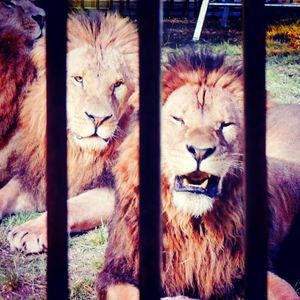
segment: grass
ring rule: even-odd
[[[33,300],[46,299],[46,282],[45,278],[46,268],[46,254],[25,256],[21,253],[11,252],[6,239],[8,233],[13,227],[37,216],[38,214],[29,214],[21,213],[8,218],[4,219],[0,225],[0,299],[16,299],[31,299]],[[96,299],[95,288],[96,275],[103,265],[103,259],[107,238],[107,228],[104,226],[84,234],[78,234],[69,238],[69,273],[70,299]]]
[[[46,264],[45,266],[46,254],[26,256],[21,253],[11,252],[6,239],[8,232],[15,226],[37,216],[39,214],[18,214],[0,221],[0,299],[32,299],[37,300],[46,298],[45,292],[46,288],[45,278]],[[278,102],[285,103],[300,103],[300,80],[299,82],[300,68],[299,29],[300,21],[290,27],[285,24],[269,28],[267,47],[267,87],[270,93]],[[107,238],[107,228],[104,226],[84,234],[71,236],[69,240],[69,250],[70,298],[75,300],[81,300],[96,299],[95,288],[95,281],[97,272],[103,267],[103,259]],[[211,46],[214,51],[226,52],[231,56],[240,56],[242,52],[240,44],[225,43],[215,43]],[[173,49],[165,47],[163,50],[163,60],[169,51],[177,51]],[[204,46],[199,43],[192,46],[196,48],[200,48]],[[292,29],[298,31],[298,37],[292,33]],[[300,286],[299,282],[295,288],[300,292]],[[280,53],[277,49],[281,49]]]

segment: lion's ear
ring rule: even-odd
[[[46,69],[46,45],[45,38],[41,38],[36,44],[34,47],[34,49],[32,51],[32,59],[34,63],[34,64],[38,70],[38,72],[45,71]]]

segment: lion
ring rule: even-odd
[[[45,19],[45,11],[41,8],[36,6],[33,1],[25,0],[0,0],[0,27],[11,26],[21,31],[32,40],[36,40],[42,36],[44,27]]]
[[[28,88],[35,78],[36,70],[31,58],[30,52],[33,46],[35,40],[41,37],[44,24],[45,13],[43,9],[35,6],[31,1],[25,0],[14,1],[2,0],[0,2],[0,148],[7,143],[17,125],[19,106],[23,99]]]
[[[127,133],[127,125],[134,114],[136,105],[134,95],[138,86],[138,36],[136,26],[130,21],[115,14],[95,14],[89,17],[84,13],[76,15],[71,15],[68,20],[67,69],[67,128],[68,164],[68,228],[70,232],[88,230],[107,222],[111,215],[114,205],[114,180],[111,169],[117,156],[117,146]],[[39,71],[38,77],[31,87],[20,111],[20,125],[17,133],[8,145],[9,151],[5,149],[1,152],[7,156],[6,169],[10,171],[10,180],[0,191],[0,216],[22,211],[45,211],[46,134],[46,97],[45,40],[41,38],[33,51],[33,60]],[[28,253],[37,253],[47,249],[46,232],[46,212],[39,217],[17,227],[9,233],[9,241],[12,248]]]
[[[200,299],[237,299],[243,295],[245,267],[245,219],[243,191],[243,75],[241,64],[228,63],[224,55],[213,55],[207,52],[197,53],[187,50],[177,54],[170,54],[163,73],[162,144],[162,237],[161,281],[163,297],[183,296]],[[116,182],[116,205],[109,228],[109,238],[105,256],[104,268],[98,275],[97,287],[99,299],[115,299],[130,300],[139,299],[138,283],[139,261],[138,243],[139,197],[139,129],[138,122],[134,122],[128,135],[120,146],[120,154],[113,170]],[[278,159],[288,150],[283,144],[281,153],[272,152],[273,156],[268,159],[269,187],[270,241],[270,261],[287,234],[300,206],[300,165],[292,161]],[[273,273],[268,272],[268,288],[269,299],[298,299],[294,290],[287,282]],[[268,132],[272,132],[277,125],[270,116]],[[275,115],[280,106],[275,105],[268,114]],[[300,106],[293,106],[289,112],[300,113]],[[291,115],[289,121],[294,125],[300,122]],[[284,116],[278,118],[279,123],[287,117],[286,112]],[[270,263],[270,271],[273,271],[272,261]],[[279,145],[279,141],[274,141],[274,145]]]

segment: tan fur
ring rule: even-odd
[[[281,278],[270,272],[268,272],[267,282],[268,288],[268,300],[276,300],[280,299],[284,300],[286,299],[295,300],[300,299],[300,298],[296,293],[294,289],[284,280]]]
[[[89,18],[83,14],[71,16],[68,21],[68,53],[67,96],[68,132],[67,136],[68,150],[68,172],[69,198],[74,197],[87,190],[98,188],[113,188],[114,180],[111,174],[111,168],[117,155],[116,147],[127,133],[127,126],[136,105],[130,98],[137,86],[138,80],[138,37],[136,28],[131,22],[116,15],[105,16],[100,14]],[[42,38],[33,51],[33,61],[39,69],[38,79],[32,86],[25,100],[20,113],[20,133],[13,138],[11,142],[15,146],[8,161],[6,170],[10,170],[10,174],[14,174],[21,185],[22,192],[29,192],[32,196],[31,203],[35,210],[45,210],[45,201],[46,121],[45,42]],[[114,83],[122,81],[120,85],[114,87]],[[11,210],[2,212],[2,214],[14,212]],[[82,82],[78,82],[78,76],[82,78]],[[88,115],[96,116],[93,120]],[[93,210],[93,206],[85,208]],[[96,132],[97,136],[91,136]]]
[[[242,183],[243,169],[242,163],[243,155],[243,82],[241,69],[237,64],[225,64],[221,58],[209,55],[184,52],[183,54],[171,56],[163,74],[162,151],[162,260],[161,272],[163,295],[168,296],[184,295],[204,299],[236,299],[243,295],[245,220]],[[114,171],[116,178],[117,203],[109,230],[109,241],[105,256],[104,270],[98,276],[99,299],[110,299],[106,292],[107,287],[122,283],[129,283],[138,286],[139,257],[138,252],[138,221],[139,215],[138,168],[139,130],[136,122],[130,134],[120,147],[120,156]],[[270,251],[276,250],[288,231],[293,219],[299,208],[299,202],[300,170],[297,166],[272,159],[269,163],[269,171],[270,247]],[[209,156],[202,158],[200,170],[220,177],[219,193],[215,198],[211,198],[211,207],[199,207],[197,202],[210,201],[202,194],[196,194],[190,199],[188,193],[183,193],[178,205],[174,200],[177,193],[173,188],[175,176],[190,173],[198,167],[194,159],[187,149],[187,145],[193,145],[201,149],[215,149]],[[192,204],[187,210],[185,202],[191,200]]]
[[[119,284],[121,285],[116,285],[109,288],[108,291],[108,295],[109,299],[116,300],[130,300],[139,299],[139,292],[137,288],[128,284]]]
[[[42,34],[42,31],[44,23],[45,11],[41,8],[37,7],[32,1],[28,0],[12,0],[4,2],[0,1],[0,27],[7,26],[11,26],[20,31],[27,36],[32,40],[39,38]],[[40,24],[36,21],[38,16]]]

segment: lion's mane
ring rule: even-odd
[[[14,149],[10,154],[7,165],[11,177],[16,176],[22,187],[22,190],[29,193],[32,204],[36,210],[45,210],[45,192],[46,152],[46,80],[45,57],[45,39],[40,39],[33,51],[33,60],[38,69],[37,79],[32,86],[23,104],[20,114],[20,121],[19,132],[10,143],[14,145]],[[93,17],[89,17],[83,14],[71,15],[68,19],[68,33],[67,52],[86,45],[99,49],[117,49],[124,59],[130,79],[130,93],[132,94],[138,83],[138,40],[137,29],[133,23],[115,14],[98,14]],[[116,156],[115,148],[127,133],[127,124],[134,110],[135,104],[130,102],[129,95],[127,99],[119,109],[123,112],[118,124],[119,131],[117,138],[112,139],[104,150],[100,152],[80,148],[68,134],[67,142],[68,150],[68,171],[69,197],[73,197],[86,190],[96,187],[113,187],[114,181],[110,171]],[[87,60],[86,56],[80,59]]]
[[[23,100],[29,85],[31,84],[35,76],[36,70],[31,58],[30,52],[33,45],[33,41],[21,31],[11,26],[2,26],[0,29],[0,104],[0,148],[3,147],[16,127],[19,108],[19,105]]]
[[[235,299],[242,294],[243,286],[245,244],[245,222],[242,181],[242,173],[239,168],[224,179],[222,194],[219,200],[214,203],[213,209],[200,217],[193,217],[177,210],[172,201],[172,184],[169,180],[167,173],[162,166],[162,263],[161,261],[162,292],[164,296],[186,295],[193,298],[210,299],[214,297],[218,299]],[[110,286],[126,283],[138,287],[139,256],[138,252],[139,186],[138,178],[139,170],[138,162],[139,140],[139,130],[137,122],[133,127],[131,133],[125,140],[120,148],[120,156],[114,170],[116,178],[117,202],[113,217],[109,227],[109,241],[105,256],[104,268],[98,276],[98,290],[100,299],[106,299],[106,291]],[[206,53],[199,54],[184,52],[183,54],[170,56],[163,75],[163,99],[164,103],[168,101],[168,96],[182,85],[192,83],[200,83],[229,90],[235,97],[238,106],[243,105],[243,80],[241,68],[239,64],[226,63],[223,56],[212,56]],[[284,175],[279,173],[283,171],[280,162],[274,161],[274,168],[269,161],[269,174],[270,245],[274,251],[284,237],[299,206],[294,199],[299,199],[299,193],[294,186],[300,186],[299,178],[295,180],[293,168],[286,164],[284,170]]]

